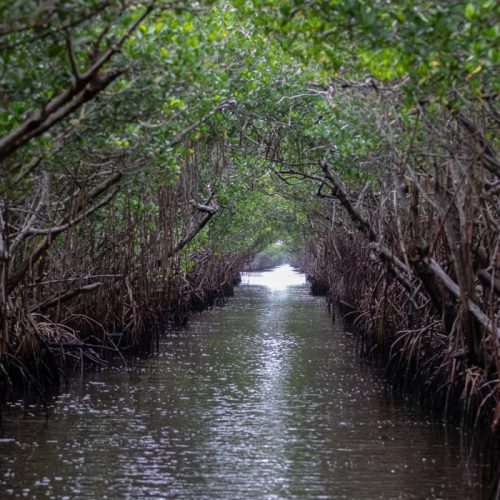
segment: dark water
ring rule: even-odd
[[[376,377],[362,370],[354,357],[352,339],[333,328],[322,299],[309,296],[305,284],[282,289],[242,285],[229,305],[195,316],[185,331],[165,338],[159,356],[137,361],[133,369],[92,374],[82,382],[77,382],[51,406],[49,422],[36,412],[11,408],[0,436],[0,497],[55,498],[270,498],[481,498],[478,469],[462,447],[459,434],[405,408],[391,404]]]

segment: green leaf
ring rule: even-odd
[[[476,9],[474,5],[472,3],[468,3],[465,9],[465,15],[468,20],[470,20],[474,19],[476,13]]]

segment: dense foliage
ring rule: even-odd
[[[422,0],[271,0],[194,2],[153,0],[13,1],[2,6],[0,36],[0,258],[1,362],[4,395],[20,373],[36,387],[49,366],[63,366],[53,346],[79,345],[90,336],[105,347],[138,345],[164,320],[184,323],[189,312],[229,293],[240,269],[268,244],[282,239],[314,280],[329,292],[331,301],[351,309],[372,353],[375,346],[391,368],[396,384],[414,387],[427,401],[448,412],[462,408],[464,420],[485,421],[495,430],[500,422],[499,349],[500,183],[498,91],[499,87],[500,6],[493,0],[441,2]]]

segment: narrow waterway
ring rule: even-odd
[[[132,369],[118,368],[93,374],[72,384],[71,389],[50,406],[50,420],[33,409],[10,408],[0,433],[0,497],[55,498],[341,498],[481,498],[478,468],[462,446],[459,433],[389,400],[378,377],[362,369],[353,354],[353,340],[331,324],[323,299],[310,296],[303,276],[284,266],[273,272],[247,275],[228,305],[194,316],[186,329],[164,338],[159,355],[135,362]]]

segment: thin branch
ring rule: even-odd
[[[48,27],[45,31],[30,38],[13,43],[5,44],[0,46],[0,51],[10,50],[18,47],[22,45],[31,44],[36,41],[44,39],[61,31],[70,29],[79,25],[90,19],[98,14],[109,6],[110,2],[107,0],[96,6],[94,10],[71,22],[64,23],[61,27],[55,28]],[[35,29],[39,30],[41,28],[37,25],[29,26],[0,31],[0,38],[10,34],[19,33]]]
[[[478,277],[482,282],[485,286],[489,287],[495,291],[499,296],[500,294],[500,279],[492,274],[488,271],[485,269],[478,271]]]
[[[68,29],[66,31],[66,44],[68,52],[68,55],[71,67],[72,73],[75,79],[75,82],[78,82],[80,79],[80,73],[78,69],[78,64],[76,58],[72,39]]]
[[[359,196],[354,207],[355,209],[359,209],[363,200],[364,197],[371,186],[371,181],[367,181],[364,186],[360,192]]]
[[[60,295],[54,296],[30,308],[30,312],[33,312],[37,310],[44,311],[49,308],[60,304],[69,300],[82,293],[85,293],[94,290],[103,284],[100,282],[96,282],[91,284],[68,290]]]
[[[493,173],[500,178],[500,161],[497,157],[495,151],[486,138],[474,123],[461,111],[454,113],[454,116],[458,123],[474,138],[480,149],[479,153],[483,166],[492,173]]]
[[[186,128],[174,137],[174,138],[170,143],[170,148],[178,144],[183,141],[185,137],[189,135],[190,133],[201,125],[217,112],[225,108],[235,105],[237,101],[234,99],[229,99],[221,103],[220,103],[214,108],[200,119]],[[145,125],[144,123],[141,124]]]
[[[72,215],[68,214],[51,232],[47,234],[40,244],[33,250],[32,254],[19,265],[12,277],[9,277],[7,287],[7,295],[10,295],[22,280],[32,266],[48,249],[57,236],[80,221],[84,217]],[[86,198],[79,201],[72,213],[78,212],[84,210],[85,214],[84,216],[88,216],[109,202],[118,193],[117,189],[105,196],[102,200],[86,210],[84,208],[91,202],[98,197],[121,179],[122,173],[115,173],[106,179],[87,194]]]
[[[29,217],[26,218],[22,228],[18,233],[13,240],[11,244],[11,252],[13,253],[16,247],[28,236],[30,228],[34,223],[39,215],[44,203],[47,203],[48,187],[47,177],[45,175],[44,182],[42,183],[40,199],[35,207],[34,204],[34,200],[32,206],[28,212]]]
[[[22,165],[17,175],[10,181],[10,186],[13,187],[37,168],[42,162],[44,156],[35,156],[31,161],[27,163]]]

